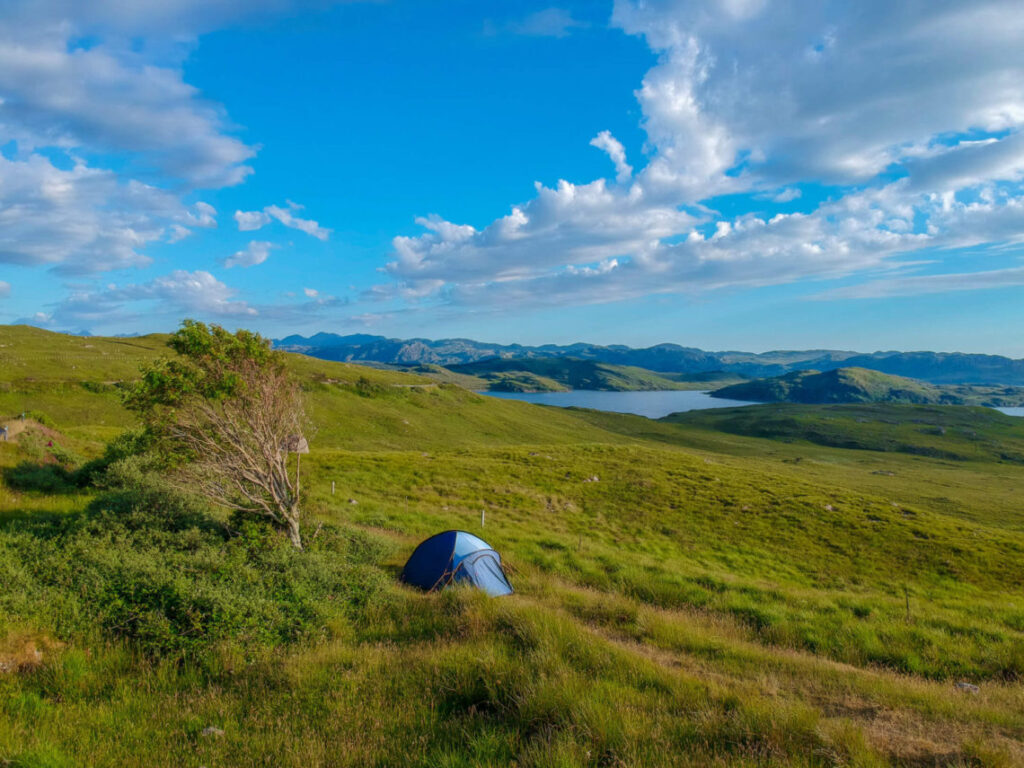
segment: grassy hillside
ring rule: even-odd
[[[715,397],[761,402],[785,402],[815,404],[834,403],[883,403],[982,405],[990,407],[1012,407],[1024,405],[1024,388],[971,385],[949,385],[941,386],[861,368],[851,367],[822,372],[812,371],[797,371],[777,377],[735,384],[718,389],[711,393]]]
[[[854,405],[808,406],[778,404],[743,408],[716,409],[671,415],[666,420],[676,424],[700,426],[730,433],[788,441],[805,441],[831,447],[902,453],[959,461],[976,460],[1024,464],[1024,420],[987,408],[953,406]]]
[[[150,359],[164,349],[167,336],[159,334],[121,339],[117,338],[82,337],[59,334],[29,326],[0,326],[0,384],[23,386],[32,382],[60,381],[65,382],[97,382],[114,381],[136,376],[140,362]]]
[[[563,391],[569,389],[616,391],[697,389],[707,388],[709,382],[734,381],[738,378],[716,372],[695,375],[691,377],[681,374],[661,374],[641,368],[566,357],[546,358],[516,359],[495,358],[448,367],[455,375],[473,377],[483,384],[481,388],[496,391]]]
[[[1009,458],[1024,438],[1019,422],[984,409],[889,406],[765,406],[681,415],[663,421],[497,400],[407,374],[295,357],[316,428],[305,470],[308,550],[297,553],[256,529],[229,536],[220,513],[173,494],[156,479],[108,490],[78,483],[75,469],[130,419],[117,405],[116,388],[95,390],[70,381],[14,386],[1,396],[39,413],[19,439],[0,448],[0,760],[16,765],[574,766],[747,765],[830,766],[1017,765],[1024,759],[1024,523],[1018,506],[1024,466]],[[422,537],[453,526],[479,533],[504,554],[517,595],[496,601],[462,590],[427,596],[397,584],[397,571]],[[87,355],[78,364],[98,381],[115,381],[104,361]],[[961,679],[980,685],[976,695],[955,688]]]

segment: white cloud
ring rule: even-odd
[[[935,4],[924,0],[893,3],[882,0],[858,3],[856,14],[824,3],[810,8],[798,0],[750,3],[738,14],[733,6],[707,0],[684,3],[667,0],[618,1],[612,21],[629,33],[643,35],[661,60],[645,77],[639,96],[646,117],[645,128],[659,153],[651,168],[666,183],[674,181],[694,200],[728,186],[722,172],[746,160],[746,178],[731,182],[733,187],[746,188],[770,180],[781,183],[812,178],[836,184],[867,180],[942,135],[978,130],[997,131],[1019,126],[1024,116],[1024,91],[1018,75],[1024,65],[1024,50],[1018,45],[1024,26],[1018,3],[1010,1]]]
[[[793,0],[617,0],[612,22],[631,34],[642,35],[659,57],[637,90],[649,161],[635,173],[627,163],[623,146],[606,131],[591,141],[614,161],[618,184],[560,182],[555,190],[537,184],[537,196],[481,229],[432,217],[417,219],[428,230],[420,236],[394,238],[394,260],[386,266],[396,283],[373,290],[375,297],[499,307],[599,302],[662,293],[686,293],[836,277],[900,268],[914,252],[973,247],[981,256],[989,249],[1024,242],[1024,45],[1024,17],[1017,2],[940,3],[864,1],[853,10],[840,5],[809,5]],[[751,211],[801,199],[801,213],[720,216],[715,196],[747,196]],[[822,204],[801,189],[830,184]]]
[[[87,325],[117,324],[141,316],[165,315],[176,319],[187,314],[223,318],[254,318],[259,312],[245,302],[236,299],[237,291],[221,282],[208,272],[178,270],[145,283],[119,286],[113,284],[97,290],[78,290],[59,303],[49,317],[49,323],[62,327],[77,327]]]
[[[799,188],[791,187],[782,190],[770,197],[773,202],[780,203],[786,203],[798,199],[803,195]]]
[[[451,281],[503,281],[524,279],[567,264],[585,264],[629,253],[640,256],[663,239],[687,230],[694,218],[670,206],[652,205],[636,185],[627,190],[609,187],[602,179],[586,185],[575,185],[561,180],[555,189],[536,184],[538,197],[479,231],[468,225],[457,225],[433,216],[416,220],[429,231],[418,237],[396,237],[393,242],[397,259],[386,266],[389,272],[402,281],[404,290],[416,292],[423,287],[432,288]]]
[[[240,231],[254,231],[260,229],[271,221],[270,216],[262,211],[256,211],[248,212],[237,210],[234,215],[234,218]]]
[[[142,3],[131,0],[98,0],[86,4],[69,0],[11,0],[0,7],[0,162],[0,262],[52,266],[69,273],[93,272],[147,264],[146,247],[156,241],[177,242],[195,228],[216,226],[216,212],[206,202],[184,203],[194,190],[235,185],[247,177],[255,150],[233,135],[234,129],[221,107],[204,99],[184,78],[182,63],[191,45],[190,38],[214,21],[282,5],[274,2],[183,2]]]
[[[245,249],[237,251],[231,256],[224,260],[224,267],[229,268],[238,266],[246,268],[261,264],[266,261],[269,256],[270,250],[277,246],[267,241],[251,241]]]
[[[616,171],[616,180],[621,184],[627,183],[631,178],[633,171],[632,166],[628,164],[624,147],[608,130],[601,132],[590,141],[590,145],[600,149],[608,154],[609,158],[613,161]]]
[[[315,298],[319,295],[319,291],[315,289],[309,288],[304,288],[303,291],[306,297],[311,298]]]
[[[584,28],[588,26],[585,22],[575,19],[569,10],[556,7],[550,7],[530,14],[521,20],[509,24],[507,29],[516,34],[530,36],[553,37],[560,38],[568,36],[573,29]]]
[[[0,299],[9,297],[11,292],[11,287],[9,283],[5,281],[0,281]]]
[[[18,321],[53,328],[72,328],[98,332],[103,329],[121,330],[134,324],[170,328],[188,316],[222,322],[232,320],[249,327],[258,323],[270,323],[292,327],[304,326],[323,320],[324,313],[349,304],[348,299],[306,289],[306,300],[295,302],[256,304],[243,300],[238,289],[223,282],[207,271],[176,270],[145,282],[124,284],[111,283],[89,287],[79,286],[47,312],[40,312]]]
[[[1024,285],[1024,266],[1003,269],[969,273],[953,273],[910,276],[873,281],[825,292],[814,297],[821,300],[881,298],[1015,287]]]
[[[76,31],[72,25],[53,27],[0,25],[0,92],[3,98],[0,138],[5,143],[16,140],[22,153],[53,146],[69,152],[123,153],[136,173],[158,173],[196,187],[216,188],[240,183],[252,169],[245,164],[256,152],[232,136],[219,106],[202,101],[196,89],[184,82],[179,66],[158,66],[137,52],[110,43],[75,49],[71,40]]]
[[[268,205],[261,211],[236,211],[234,217],[240,231],[254,231],[260,229],[275,220],[287,227],[299,230],[322,241],[327,241],[331,230],[320,226],[316,221],[296,217],[293,212],[303,208],[298,204],[288,201],[287,208],[274,205]]]
[[[5,0],[5,15],[16,23],[32,23],[44,19],[54,23],[73,20],[84,34],[99,31],[124,35],[158,36],[173,39],[191,39],[197,35],[215,30],[226,24],[249,20],[258,20],[304,9],[324,9],[350,0],[162,0],[158,2],[141,0]]]
[[[37,153],[22,160],[10,160],[0,154],[0,262],[27,265],[51,265],[66,273],[84,273],[144,265],[150,261],[141,251],[148,244],[166,237],[172,241],[192,227],[210,226],[215,223],[211,206],[201,203],[188,207],[177,196],[137,181],[121,181],[113,171],[92,168],[81,161],[65,171]]]

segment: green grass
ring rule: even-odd
[[[289,364],[302,377],[316,431],[303,466],[308,550],[298,554],[258,527],[230,536],[224,516],[137,477],[126,490],[32,485],[59,475],[58,458],[84,461],[131,420],[118,404],[116,388],[87,388],[67,379],[13,377],[0,402],[8,413],[39,410],[52,427],[33,426],[20,442],[0,445],[0,650],[0,705],[0,759],[13,765],[690,766],[1017,765],[1024,760],[1024,523],[1019,504],[1024,467],[1011,457],[1023,446],[1020,422],[984,409],[895,406],[764,406],[680,415],[662,421],[498,400],[417,376],[296,357]],[[498,601],[464,590],[427,596],[397,584],[398,569],[422,537],[451,526],[478,532],[502,552],[518,594]],[[82,350],[73,375],[87,381],[120,381],[109,361]],[[980,684],[977,696],[956,690],[959,679]],[[79,341],[43,335],[56,351]]]
[[[717,377],[704,375],[690,377],[680,374],[663,374],[637,367],[617,365],[582,359],[560,357],[515,359],[494,358],[449,367],[451,374],[457,377],[470,377],[479,383],[473,388],[497,391],[560,391],[572,389],[624,391],[693,389],[706,388],[709,380],[723,384],[720,373]],[[734,382],[739,377],[730,377]],[[465,385],[465,380],[456,382]]]
[[[830,447],[900,453],[957,461],[977,460],[1024,465],[1024,420],[987,408],[955,406],[903,406],[883,404],[871,405],[802,406],[785,404],[748,408],[715,409],[673,415],[665,420],[675,424],[707,428],[729,433],[789,442],[802,441]]]
[[[821,372],[802,370],[776,377],[724,386],[711,394],[718,397],[757,402],[787,402],[811,404],[836,403],[896,403],[919,404],[974,405],[992,407],[1013,407],[1024,405],[1024,387],[969,385],[937,385],[909,378],[887,374],[862,368],[850,367]]]

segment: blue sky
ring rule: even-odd
[[[185,315],[278,336],[324,330],[403,336],[465,336],[501,342],[678,343],[712,349],[846,348],[962,350],[1024,356],[1024,96],[1024,18],[1016,2],[822,2],[811,8],[795,0],[619,0],[615,2],[300,2],[289,0],[94,0],[13,0],[0,11],[0,322],[29,322],[56,329],[110,334],[169,330]]]

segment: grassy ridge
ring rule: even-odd
[[[749,408],[716,409],[672,415],[665,420],[673,424],[698,426],[734,434],[788,441],[804,441],[837,448],[903,453],[957,461],[978,460],[1024,464],[1024,420],[990,409],[977,407],[873,405],[798,406],[787,403]]]
[[[682,415],[663,421],[497,400],[410,375],[295,357],[290,363],[303,379],[316,432],[305,468],[308,552],[292,553],[255,530],[229,537],[216,513],[185,504],[158,486],[123,494],[67,487],[57,493],[12,487],[10,469],[23,462],[55,466],[50,440],[84,457],[97,454],[106,435],[128,422],[115,393],[54,381],[4,393],[49,415],[48,439],[0,445],[0,581],[0,661],[20,659],[18,673],[0,673],[0,757],[19,765],[468,765],[1012,765],[1024,760],[1024,529],[1016,490],[1024,486],[1022,466],[999,455],[1016,449],[1020,423],[984,409],[766,406]],[[501,550],[519,594],[498,602],[460,591],[427,597],[395,583],[397,570],[422,536],[450,526],[474,530]],[[952,687],[961,678],[982,685],[975,697]],[[80,366],[101,377],[104,367],[85,358]],[[212,724],[224,735],[201,735]]]
[[[812,371],[797,371],[776,377],[735,384],[718,389],[711,394],[716,397],[761,402],[786,402],[812,404],[837,403],[883,403],[977,405],[992,407],[1013,407],[1024,405],[1024,387],[965,385],[938,385],[861,368],[849,367],[822,372]]]
[[[659,373],[642,368],[567,357],[551,358],[540,357],[521,359],[493,358],[465,364],[449,366],[450,371],[457,376],[470,376],[482,383],[477,388],[495,391],[561,391],[569,389],[612,391],[665,390],[706,388],[708,381],[735,380],[739,377],[722,374],[699,374],[692,376]]]

